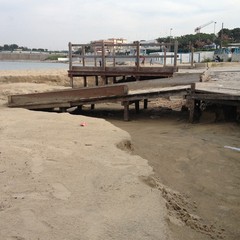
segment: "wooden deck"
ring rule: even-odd
[[[131,44],[111,44],[102,42],[101,44],[97,43],[87,44],[75,44],[69,43],[69,66],[68,75],[71,81],[71,86],[74,87],[74,77],[84,77],[84,86],[87,86],[87,76],[96,76],[96,85],[98,85],[98,77],[102,77],[107,84],[108,80],[108,77],[114,77],[113,83],[116,83],[116,77],[122,77],[122,79],[126,79],[128,77],[132,77],[139,81],[140,78],[155,77],[172,77],[174,72],[177,72],[177,56],[178,45],[177,40],[175,43],[155,44],[145,44],[138,42]],[[163,53],[162,55],[156,54],[141,54],[141,49],[147,46],[157,48]],[[162,59],[163,64],[154,64],[154,67],[149,61],[155,58]],[[174,48],[174,52],[167,56],[167,48],[172,47]],[[166,62],[167,58],[172,58],[173,60],[171,65],[167,65]],[[126,54],[119,54],[118,50],[126,51]],[[135,53],[130,53],[132,51]]]

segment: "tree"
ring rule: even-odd
[[[234,28],[232,31],[232,35],[234,42],[240,42],[240,28]]]

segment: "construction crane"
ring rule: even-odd
[[[200,26],[194,29],[196,30],[194,30],[196,33],[200,33],[200,30],[205,27],[213,23],[215,23],[215,21],[211,21],[207,23]]]

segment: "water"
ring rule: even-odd
[[[0,61],[0,70],[32,70],[51,69],[60,69],[67,70],[69,66],[67,63],[61,63],[43,62],[38,62],[20,61]]]

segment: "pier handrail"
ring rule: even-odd
[[[166,66],[166,58],[173,58],[173,65],[176,69],[177,65],[177,61],[178,43],[177,41],[170,43],[142,43],[138,41],[131,43],[111,43],[102,41],[102,42],[83,44],[69,43],[69,68],[70,72],[74,63],[74,58],[79,58],[81,61],[83,67],[87,66],[86,65],[85,59],[94,59],[94,66],[97,67],[97,59],[99,59],[99,67],[104,69],[107,65],[106,59],[113,59],[113,66],[117,65],[115,59],[134,59],[135,65],[139,70],[141,58],[147,58],[145,59],[154,58],[164,59],[164,66]],[[149,47],[149,50],[153,50],[153,54],[149,55],[145,53],[141,53],[142,47]],[[167,54],[166,49],[170,49],[173,45],[174,50],[173,54]],[[154,50],[156,51],[158,47],[160,51],[164,53],[163,55],[154,54]],[[127,55],[126,53],[132,51],[132,55]],[[125,50],[125,55],[119,50]],[[123,54],[116,54],[121,52]]]

